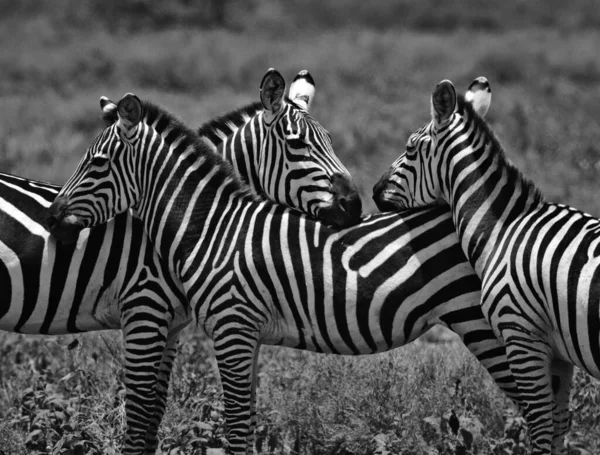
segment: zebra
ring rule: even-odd
[[[354,355],[381,352],[409,343],[437,323],[454,330],[509,397],[517,399],[516,386],[508,368],[505,351],[483,317],[479,303],[481,283],[461,252],[448,210],[440,206],[401,214],[382,214],[365,217],[360,224],[339,231],[296,211],[260,198],[238,179],[224,160],[172,115],[152,103],[142,101],[129,93],[117,103],[117,121],[99,134],[50,208],[48,216],[51,234],[70,242],[79,229],[103,223],[119,212],[134,207],[159,253],[182,283],[196,323],[213,341],[223,389],[229,448],[235,453],[251,453],[256,422],[255,402],[257,358],[260,344],[278,345],[324,353]],[[169,134],[161,134],[152,126],[160,123]]]
[[[126,352],[124,368],[125,375],[127,429],[123,453],[138,453],[142,444],[146,454],[156,453],[157,431],[165,410],[169,380],[180,330],[192,319],[179,281],[173,279],[151,245],[140,221],[129,214],[120,215],[104,226],[91,229],[80,236],[76,245],[63,246],[50,237],[45,225],[45,214],[61,187],[0,173],[0,223],[5,227],[0,242],[0,274],[4,288],[0,303],[0,330],[31,334],[67,334],[109,329],[123,329]],[[222,124],[227,126],[229,134],[233,134],[253,116],[263,110],[261,103],[254,103],[220,118]],[[103,98],[101,104],[104,121],[113,123],[116,105]],[[252,154],[257,142],[247,144],[242,140],[235,145]],[[299,177],[295,185],[308,187],[312,185],[312,176],[304,181]],[[215,149],[227,135],[211,138],[210,142]],[[296,80],[290,88],[290,96],[299,89]],[[232,166],[246,179],[245,169],[237,169],[237,162]],[[314,163],[312,173],[319,173],[319,163]],[[263,196],[271,197],[265,190]],[[215,121],[206,124],[218,125]]]
[[[287,99],[284,95],[286,85],[283,76],[271,67],[263,77],[260,87],[260,101],[207,122],[198,129],[198,133],[207,144],[225,157],[252,188],[275,202],[294,208],[328,224],[343,228],[357,223],[361,215],[361,199],[348,171],[339,160],[334,151],[330,134],[308,113],[315,94],[315,83],[311,74],[303,69],[292,81]]]
[[[141,221],[127,212],[119,215],[106,224],[80,232],[76,244],[65,246],[55,241],[45,226],[47,210],[60,190],[59,186],[0,173],[0,282],[3,288],[0,294],[0,330],[28,334],[57,335],[122,328],[124,339],[124,383],[126,390],[126,435],[124,443],[124,454],[155,453],[157,445],[157,432],[165,410],[169,380],[180,331],[191,321],[190,309],[179,281],[175,279],[150,242]]]
[[[600,378],[600,305],[598,298],[600,291],[599,258],[600,220],[566,205],[547,202],[539,190],[508,160],[498,139],[483,118],[491,102],[491,90],[487,79],[480,77],[473,81],[464,97],[458,95],[451,81],[445,80],[437,85],[432,95],[432,120],[409,137],[405,153],[396,160],[380,185],[379,195],[388,207],[399,209],[421,207],[441,199],[449,204],[462,249],[482,281],[482,310],[497,336],[505,343],[510,367],[526,407],[525,416],[529,426],[534,454],[565,454],[564,438],[569,428],[569,396],[574,365],[596,378]]]

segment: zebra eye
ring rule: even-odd
[[[90,161],[90,165],[94,167],[101,167],[105,166],[108,162],[109,161],[108,157],[104,156],[94,156]]]

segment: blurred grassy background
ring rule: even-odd
[[[429,94],[439,80],[447,78],[463,89],[480,74],[489,78],[494,96],[489,119],[512,160],[554,201],[568,203],[600,217],[597,180],[600,167],[600,11],[595,0],[508,0],[503,2],[422,0],[253,0],[152,2],[147,0],[55,0],[51,2],[0,0],[0,171],[61,183],[67,179],[100,126],[98,100],[102,94],[117,99],[129,91],[162,105],[195,127],[213,116],[258,99],[258,85],[268,67],[279,68],[289,83],[301,68],[311,70],[318,87],[312,114],[331,132],[336,152],[357,180],[366,212],[376,210],[371,200],[371,187],[402,150],[408,134],[429,119]],[[261,358],[260,416],[259,441],[265,451],[314,454],[403,453],[478,453],[495,447],[496,453],[519,454],[519,435],[502,443],[505,401],[467,352],[459,345],[434,349],[421,344],[389,354],[357,360],[266,348]],[[76,337],[85,347],[67,351],[65,338],[17,337],[0,333],[0,453],[114,453],[122,438],[122,387],[118,380],[120,348],[118,341],[102,343],[97,335]],[[189,453],[219,442],[222,434],[220,398],[207,342],[187,332],[174,380],[169,412],[161,433],[165,453]],[[576,411],[573,436],[593,453],[600,453],[600,387],[586,376],[578,374],[573,404]],[[465,439],[448,430],[452,409],[461,417],[461,428],[476,436],[477,445],[464,452]]]
[[[464,90],[475,76],[484,75],[491,81],[494,98],[489,118],[511,157],[538,184],[550,199],[570,204],[600,216],[596,185],[600,138],[600,61],[596,53],[600,43],[600,11],[593,0],[560,1],[518,0],[489,3],[478,0],[442,1],[382,0],[368,3],[357,0],[227,1],[222,25],[208,2],[185,0],[157,3],[139,0],[129,2],[60,0],[49,2],[0,0],[0,102],[0,170],[63,183],[98,129],[98,99],[103,94],[115,99],[130,91],[168,107],[190,125],[197,125],[219,113],[258,99],[258,85],[268,67],[278,68],[289,82],[300,69],[310,69],[318,83],[313,115],[332,133],[337,152],[359,183],[367,212],[374,210],[370,188],[402,149],[408,134],[428,119],[430,92],[439,80],[448,78]]]

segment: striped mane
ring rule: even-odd
[[[540,191],[533,182],[519,171],[507,156],[495,133],[484,119],[476,113],[471,103],[465,100],[463,95],[457,94],[458,111],[462,113],[474,123],[477,130],[482,131],[486,138],[485,142],[487,146],[491,147],[491,152],[493,156],[497,156],[501,165],[505,168],[509,186],[520,184],[524,186],[535,203],[543,203],[545,199]]]
[[[250,198],[252,200],[260,200],[250,187],[241,181],[241,180],[230,164],[219,154],[201,140],[200,135],[188,127],[179,119],[164,109],[148,101],[142,101],[143,115],[143,122],[155,129],[163,138],[165,142],[171,144],[178,140],[179,142],[177,149],[182,151],[187,149],[192,145],[196,152],[188,158],[190,167],[199,156],[204,156],[211,165],[218,168],[217,176],[219,181],[229,181],[232,188],[235,191],[241,196]]]
[[[198,135],[208,137],[213,142],[219,142],[221,134],[228,135],[231,129],[230,124],[237,125],[243,125],[248,117],[252,117],[259,111],[263,110],[263,105],[259,102],[255,102],[243,107],[235,109],[221,116],[215,118],[201,125],[198,130]],[[219,139],[216,141],[211,137],[216,135]]]
[[[261,103],[258,101],[239,108],[235,109],[204,123],[199,127],[197,131],[200,136],[205,137],[212,143],[221,143],[221,136],[229,136],[233,124],[234,129],[246,123],[247,119],[251,118],[264,109]],[[286,103],[293,106],[298,109],[302,109],[298,104],[286,96],[285,99]],[[306,110],[304,114],[312,119]]]

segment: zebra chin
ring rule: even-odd
[[[339,229],[350,227],[360,223],[362,212],[362,202],[357,191],[350,194],[334,198],[331,204],[320,209],[317,215],[317,219],[324,223],[335,227]]]
[[[72,215],[68,215],[64,209],[65,204],[61,203],[61,201],[56,201],[49,207],[49,213],[46,220],[46,224],[49,232],[54,237],[61,243],[65,245],[69,245],[75,243],[78,239],[80,232],[86,227],[84,223]]]
[[[396,212],[407,208],[396,198],[394,198],[394,191],[387,189],[387,174],[378,181],[373,188],[373,199],[377,207],[380,212]]]
[[[387,195],[382,195],[377,198],[373,198],[377,207],[380,212],[396,212],[407,209],[407,207],[401,204],[396,200],[390,199],[385,196]]]
[[[61,220],[61,221],[48,217],[47,222],[49,233],[61,243],[65,245],[70,245],[76,243],[79,237],[80,232],[86,227],[82,222],[72,222]]]
[[[356,187],[348,176],[340,173],[335,173],[331,179],[331,190],[333,197],[329,205],[321,207],[317,214],[317,219],[326,224],[339,228],[345,228],[356,225],[360,222],[362,213],[362,202]]]

